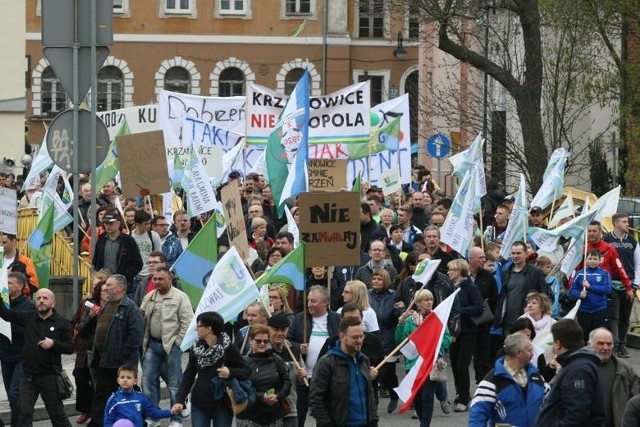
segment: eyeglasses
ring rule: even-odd
[[[279,300],[282,299],[278,296],[269,296],[269,300]]]
[[[267,339],[262,340],[260,339],[253,339],[254,342],[258,345],[267,345],[269,342],[269,340]]]

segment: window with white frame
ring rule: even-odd
[[[169,68],[166,72],[164,76],[164,89],[170,91],[188,94],[191,92],[191,77],[189,71],[186,69],[180,66],[176,67]]]
[[[359,14],[358,21],[359,25],[358,34],[360,38],[379,38],[384,37],[384,15],[385,9],[384,4],[384,0],[359,0]]]
[[[370,93],[371,107],[372,107],[385,101],[384,93],[385,91],[385,77],[382,75],[370,75],[366,72],[358,76],[358,82],[369,81],[370,83]]]
[[[247,14],[247,4],[248,0],[219,0],[219,14]]]
[[[304,73],[304,69],[300,68],[294,68],[287,73],[285,77],[285,95],[289,95],[292,93],[301,77],[302,77]]]
[[[127,12],[128,4],[128,0],[113,0],[113,10],[114,14],[123,14]]]
[[[244,96],[245,80],[245,75],[241,70],[235,67],[230,67],[225,69],[220,73],[219,82],[219,97]]]
[[[286,16],[308,15],[312,14],[312,0],[285,0],[285,12]]]
[[[98,74],[97,81],[98,85],[97,89],[97,111],[106,111],[116,109],[123,108],[124,88],[124,78],[120,69],[114,66],[106,66],[101,69]]]
[[[165,13],[175,14],[192,13],[192,0],[165,0]]]
[[[51,67],[46,67],[41,76],[42,85],[41,94],[42,98],[41,109],[43,116],[48,116],[52,117],[67,108],[68,102],[68,97],[55,73]]]

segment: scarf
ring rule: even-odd
[[[199,370],[215,365],[224,355],[225,351],[231,342],[229,336],[224,332],[219,335],[218,342],[211,347],[203,340],[198,340],[191,349],[196,358]]]
[[[551,326],[555,321],[551,316],[547,315],[543,315],[540,320],[536,320],[526,312],[522,317],[528,318],[533,324],[536,335],[542,332],[550,330]]]

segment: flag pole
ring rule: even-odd
[[[569,246],[567,250],[546,277],[547,279],[555,274],[561,266],[563,261],[574,246],[575,246],[576,240],[574,240],[572,244]]]
[[[547,222],[547,224],[549,223],[553,215],[553,212],[555,207],[555,203],[557,195],[557,188],[554,188],[554,197],[552,201],[551,208]]]
[[[483,219],[483,211],[482,206],[481,204],[479,218],[479,223],[481,248],[484,253],[485,248],[484,235],[483,237],[484,232]]]
[[[380,369],[388,360],[397,354],[404,345],[409,341],[409,337],[407,337],[397,346],[390,352],[390,354],[385,357],[376,367],[376,369]]]
[[[246,345],[250,331],[252,325],[248,324],[247,331],[243,339],[242,345],[240,349],[241,355],[244,351],[244,349]]]

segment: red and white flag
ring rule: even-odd
[[[409,341],[402,350],[405,355],[409,353],[418,354],[418,359],[413,367],[401,382],[399,386],[394,389],[400,398],[405,402],[398,412],[402,413],[410,408],[417,393],[428,378],[438,356],[454,300],[459,290],[458,289],[438,305],[409,337]]]

